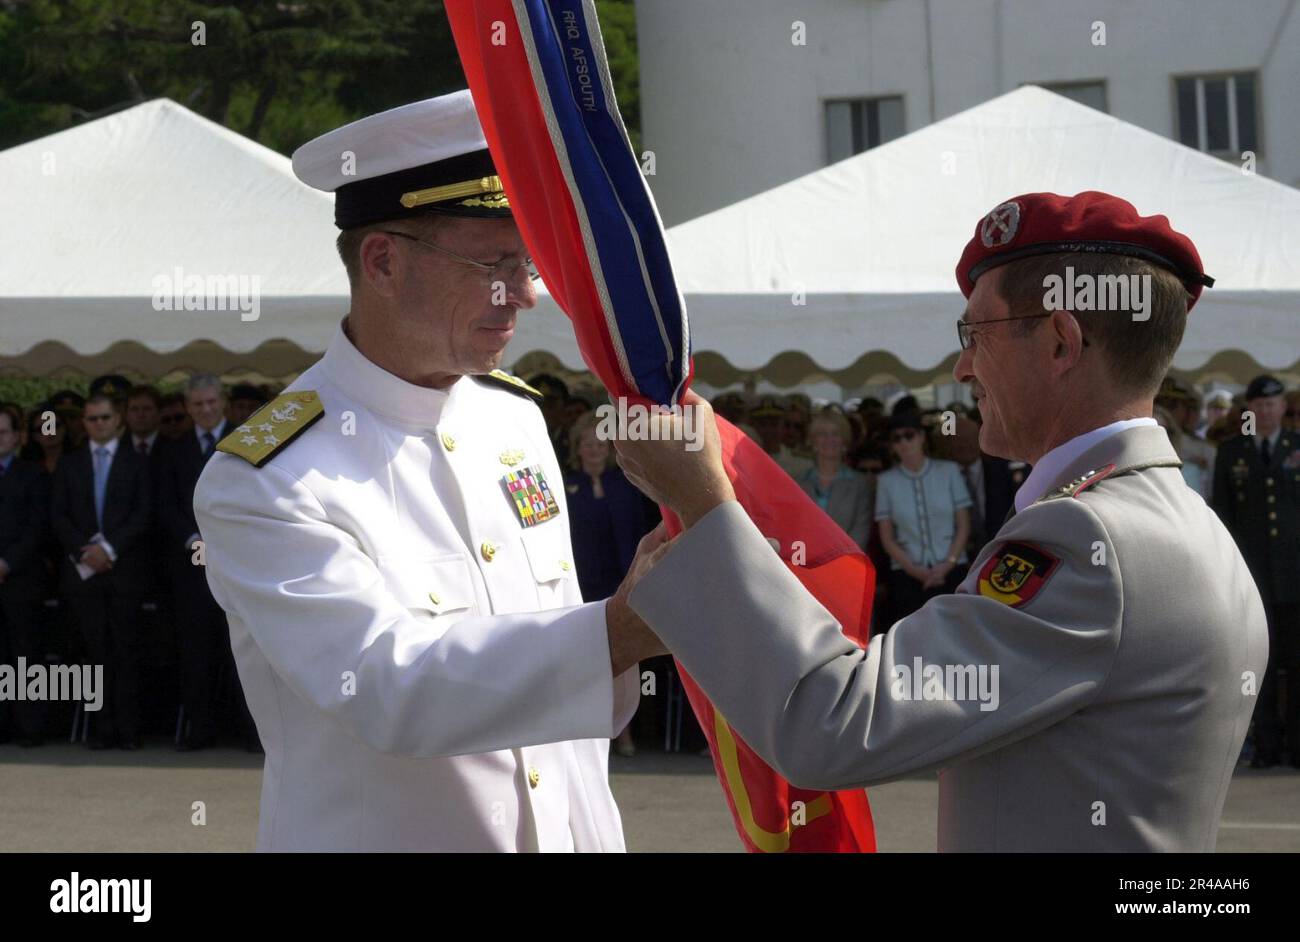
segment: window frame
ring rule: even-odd
[[[1251,151],[1258,159],[1265,153],[1261,105],[1263,95],[1259,70],[1238,69],[1171,74],[1170,88],[1175,140],[1182,144],[1184,138],[1179,105],[1179,81],[1194,80],[1196,115],[1196,150],[1207,155],[1238,162],[1244,150],[1240,144],[1236,89],[1236,78],[1249,76],[1253,85],[1252,105],[1255,142]],[[1208,123],[1206,119],[1205,81],[1225,79],[1229,147],[1225,150],[1212,150],[1208,148]]]

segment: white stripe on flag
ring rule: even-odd
[[[592,233],[585,205],[578,191],[562,133],[558,127],[545,78],[541,69],[526,7],[522,0],[512,0],[517,26],[523,41],[538,98],[543,108],[550,137],[576,209],[584,244],[591,268],[611,342],[614,348],[622,375],[629,388],[639,393],[640,389],[631,373]]]

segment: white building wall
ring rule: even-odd
[[[649,179],[667,225],[684,221],[820,168],[827,163],[824,100],[903,95],[905,129],[910,132],[1025,84],[1105,80],[1109,114],[1169,137],[1178,134],[1173,76],[1222,72],[1258,72],[1258,172],[1300,186],[1300,0],[637,0],[644,148],[655,152],[656,174]],[[806,46],[792,44],[793,22],[806,24]],[[1094,22],[1105,23],[1105,46],[1093,45]]]

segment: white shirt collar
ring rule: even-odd
[[[1052,449],[1035,463],[1030,474],[1017,491],[1014,500],[1017,514],[1044,495],[1069,465],[1087,451],[1102,441],[1119,432],[1136,427],[1158,425],[1152,417],[1140,417],[1111,423],[1078,436]]]
[[[114,457],[121,439],[120,437],[115,437],[108,442],[102,445],[98,444],[92,440],[87,441],[93,457],[97,453],[98,449],[103,448],[107,450],[110,460]]]
[[[224,436],[224,431],[227,423],[224,418],[210,432],[203,429],[196,425],[193,426],[193,432],[201,448],[205,447],[204,436],[210,433],[213,437],[214,443],[220,441]]]
[[[331,381],[346,395],[373,412],[426,428],[434,428],[459,391],[475,384],[458,381],[445,390],[416,386],[385,370],[361,354],[344,332],[341,323],[319,365]]]
[[[160,432],[156,431],[142,438],[132,434],[132,443],[138,450],[138,446],[142,441],[151,450]]]

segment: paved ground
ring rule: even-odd
[[[176,754],[159,741],[140,753],[92,752],[64,744],[26,751],[11,745],[0,746],[0,851],[248,851],[254,847],[262,758],[234,750],[215,750],[194,754]],[[647,753],[630,760],[615,758],[612,770],[613,786],[622,811],[630,851],[738,852],[740,848],[708,760],[694,756]],[[1259,772],[1241,769],[1230,790],[1219,840],[1220,851],[1300,852],[1300,773],[1290,769]],[[936,784],[931,775],[871,789],[880,851],[887,852],[934,850]],[[192,824],[194,802],[202,802],[207,824],[201,827]]]

